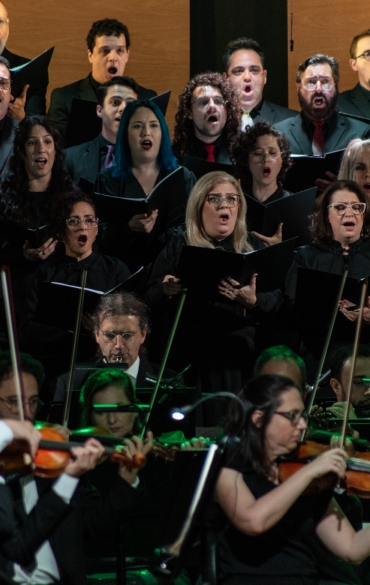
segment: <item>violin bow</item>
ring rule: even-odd
[[[168,339],[161,363],[160,368],[155,386],[151,398],[150,406],[145,416],[143,427],[140,434],[140,438],[143,439],[145,435],[146,428],[152,411],[163,376],[166,365],[176,331],[186,298],[187,293],[187,289],[183,288],[181,294],[173,323]]]
[[[10,270],[8,266],[3,266],[1,269],[1,283],[3,295],[9,343],[14,380],[19,414],[19,420],[25,421],[22,397],[24,396],[23,390],[22,379],[20,375],[21,367],[18,342],[16,332],[14,304],[12,294],[10,275]]]
[[[315,382],[311,394],[307,409],[309,415],[310,415],[315,400],[321,377],[330,343],[335,324],[336,318],[338,313],[338,309],[339,303],[342,297],[349,270],[348,265],[346,264],[343,272],[335,303],[332,314],[330,323],[321,357],[317,372]],[[301,440],[303,441],[306,435],[307,429],[305,429],[302,434]]]
[[[368,285],[368,277],[362,282],[361,289],[361,293],[359,305],[359,316],[357,320],[352,358],[350,372],[346,394],[347,398],[346,406],[342,426],[340,440],[340,448],[344,449],[345,445],[347,428],[351,404],[351,398],[353,387],[353,383],[357,359],[361,330],[363,322],[363,318],[362,315],[366,300]]]
[[[71,404],[72,393],[76,362],[78,345],[81,323],[81,318],[83,307],[85,292],[87,277],[87,269],[83,269],[81,277],[81,287],[76,318],[76,323],[74,331],[73,343],[70,366],[66,395],[63,413],[63,421],[62,423],[64,427],[68,426]]]

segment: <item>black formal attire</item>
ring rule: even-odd
[[[48,71],[46,68],[45,74],[39,86],[35,87],[30,86],[27,91],[25,110],[27,116],[34,115],[46,115],[46,93],[49,80],[48,75]],[[10,68],[14,68],[29,62],[30,59],[17,55],[11,52],[5,47],[2,56],[8,60],[10,64]]]
[[[258,121],[267,121],[272,125],[276,125],[276,124],[292,117],[296,116],[298,112],[295,110],[290,109],[271,102],[264,99],[263,98],[256,107],[251,110],[250,115],[254,123]]]
[[[88,269],[86,288],[107,292],[117,285],[124,282],[130,276],[130,272],[125,264],[115,258],[98,254],[94,252],[86,258],[80,261],[75,258],[64,255],[57,255],[41,264],[35,272],[27,301],[22,329],[25,343],[31,353],[42,361],[50,376],[57,376],[69,369],[69,363],[71,352],[72,336],[68,331],[52,326],[37,323],[33,320],[43,282],[59,282],[75,286],[81,286],[81,276],[84,269]],[[86,344],[80,343],[79,359],[84,362],[87,358],[86,354],[91,355],[90,335],[85,336]]]
[[[78,184],[81,178],[86,180],[93,184],[95,184],[99,173],[104,171],[104,165],[108,150],[107,146],[112,144],[104,138],[101,133],[91,141],[78,145],[66,149],[66,163],[68,172],[76,184]]]
[[[257,293],[257,306],[252,309],[247,309],[237,302],[229,302],[222,295],[218,301],[199,300],[189,289],[169,360],[169,366],[179,371],[190,362],[193,366],[185,376],[188,385],[195,385],[204,392],[216,392],[221,390],[236,391],[251,373],[254,347],[254,335],[256,326],[270,314],[277,310],[283,298],[279,290],[265,293]],[[178,294],[169,300],[163,293],[163,279],[165,275],[176,275],[177,268],[182,248],[187,244],[185,232],[173,238],[156,260],[145,297],[153,312],[153,321],[157,320],[157,329],[153,332],[162,335],[171,324],[178,302]],[[212,241],[216,247],[229,252],[235,252],[231,236],[219,242]],[[250,234],[251,243],[256,250],[264,248],[262,240]],[[158,340],[156,347],[160,347],[167,340],[167,332],[162,340]]]
[[[222,134],[218,138],[213,144],[215,148],[213,152],[215,159],[215,163],[226,164],[232,164],[231,162],[229,149],[227,144],[226,144],[224,136]],[[205,160],[207,159],[208,154],[205,148],[208,144],[199,139],[195,137],[194,142],[192,146],[187,147],[184,154],[188,156],[199,158]],[[180,158],[178,155],[178,149],[174,143],[173,148],[175,154],[181,162]]]
[[[325,513],[332,495],[331,491],[312,496],[301,496],[278,523],[268,531],[258,536],[247,536],[230,524],[222,536],[218,550],[221,576],[220,582],[224,585],[282,585],[317,585],[322,574],[315,555],[317,544],[316,526]],[[256,499],[274,490],[277,486],[245,466],[236,464],[234,468],[242,473],[244,481]],[[328,552],[324,556],[327,563],[333,565],[331,578],[340,576],[340,582],[359,583],[350,565],[335,558],[333,563],[332,554]],[[321,554],[318,561],[324,561]]]
[[[4,174],[7,169],[10,157],[13,151],[14,133],[15,129],[19,123],[17,120],[13,120],[6,115],[0,122],[0,175]]]
[[[116,224],[110,224],[106,229],[100,242],[105,252],[122,259],[129,267],[133,271],[154,261],[172,235],[170,230],[184,223],[187,199],[196,181],[195,175],[183,166],[181,171],[184,188],[182,193],[169,193],[167,208],[159,209],[159,214],[152,230],[149,234],[140,233],[131,231],[128,225],[131,217],[119,217]],[[133,176],[131,180],[127,182],[112,178],[110,168],[99,175],[94,189],[100,193],[124,198],[145,199],[146,195],[138,180]],[[157,184],[169,174],[165,171],[160,171],[156,183]]]
[[[62,87],[54,89],[51,94],[50,105],[48,113],[48,117],[53,124],[57,127],[64,137],[67,127],[69,114],[70,114],[73,98],[83,99],[97,102],[97,90],[100,85],[92,76],[91,72],[87,77]],[[138,99],[142,100],[149,99],[158,95],[152,90],[139,86],[139,90]]]
[[[337,108],[339,111],[363,117],[370,118],[370,91],[364,88],[358,83],[355,87],[350,90],[340,93],[338,97]]]
[[[273,202],[289,196],[292,194],[291,192],[284,190],[282,186],[279,186],[267,199],[260,203],[266,205]],[[243,181],[242,182],[242,186],[243,190],[248,196],[252,197],[257,200],[257,198],[253,195],[252,188],[248,186],[245,190],[244,188]]]
[[[140,493],[121,478],[116,476],[116,480],[110,487],[109,493],[100,500],[98,492],[80,481],[69,505],[51,490],[52,480],[36,478],[39,500],[32,512],[27,516],[23,506],[22,494],[18,480],[11,485],[12,495],[12,507],[9,511],[17,523],[17,528],[12,536],[0,546],[0,566],[10,577],[13,572],[13,562],[26,566],[33,563],[33,553],[44,541],[48,540],[57,563],[63,585],[84,585],[86,581],[86,573],[84,561],[84,543],[95,542],[109,537],[125,519],[139,497]]]
[[[332,116],[326,121],[323,127],[323,131],[325,136],[324,154],[330,152],[337,150],[345,149],[350,141],[355,138],[368,138],[370,135],[370,126],[362,122],[341,115],[335,111]],[[286,136],[290,143],[292,153],[296,154],[313,155],[312,144],[314,128],[312,122],[300,112],[297,116],[276,124],[276,128]]]

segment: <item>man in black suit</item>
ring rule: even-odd
[[[240,113],[237,95],[228,80],[218,73],[197,74],[193,79],[189,81],[180,95],[178,110],[175,117],[176,122],[174,132],[173,149],[174,153],[180,160],[186,155],[204,159],[210,162],[215,162],[225,164],[231,164],[230,156],[232,151],[232,147],[239,133]]]
[[[114,160],[114,150],[121,117],[126,105],[138,98],[139,89],[137,84],[132,78],[125,76],[117,76],[100,86],[97,93],[98,101],[96,108],[97,115],[102,121],[102,131],[96,138],[83,144],[71,147],[66,150],[66,159],[68,172],[76,183],[82,178],[94,184],[99,173],[113,164]]]
[[[231,42],[227,45],[223,56],[224,74],[234,86],[238,93],[240,101],[240,106],[242,113],[241,124],[241,128],[244,132],[246,126],[253,125],[256,121],[265,120],[274,125],[279,122],[296,115],[296,111],[273,103],[268,101],[263,98],[263,90],[267,80],[267,72],[264,68],[264,62],[265,56],[258,42],[252,39],[242,37]]]
[[[18,120],[12,120],[7,114],[9,105],[11,98],[11,79],[8,61],[2,56],[0,56],[0,176],[6,169],[8,160],[13,150],[14,130],[18,124]]]
[[[370,29],[369,29],[354,37],[350,47],[350,58],[349,62],[352,69],[358,73],[358,83],[353,89],[340,93],[338,99],[338,111],[358,116],[370,118]]]
[[[84,561],[84,542],[97,542],[112,535],[137,500],[138,492],[134,489],[138,482],[136,474],[121,466],[106,496],[100,501],[98,493],[79,481],[80,476],[93,468],[105,451],[98,441],[91,439],[79,448],[73,448],[72,455],[63,472],[56,481],[41,478],[30,475],[1,487],[0,526],[6,525],[6,531],[0,529],[0,571],[18,583],[57,583],[68,585],[83,585],[86,581]],[[27,416],[33,420],[37,411],[38,387],[42,380],[43,372],[41,364],[26,354],[20,354],[21,377],[25,385],[24,405]],[[1,407],[11,418],[18,419],[19,415],[15,394],[13,371],[9,352],[3,352],[0,356],[0,397]],[[138,450],[144,453],[151,447],[151,438],[145,447],[137,443]],[[133,442],[129,448],[132,454]]]
[[[21,121],[27,115],[46,115],[46,93],[49,80],[47,70],[40,87],[34,88],[27,85],[24,87],[20,96],[10,102],[8,112],[8,116],[15,120]],[[2,2],[0,2],[0,54],[9,61],[9,67],[14,68],[29,62],[29,59],[22,57],[11,52],[6,47],[9,35],[10,22],[7,10]]]
[[[123,76],[125,67],[129,57],[130,37],[127,27],[115,19],[103,19],[93,23],[87,37],[88,57],[92,67],[91,72],[86,78],[52,91],[48,116],[63,135],[65,135],[73,98],[85,99],[97,102],[97,93],[99,86],[116,76]],[[157,94],[153,91],[139,86],[139,99],[150,99]]]
[[[319,54],[306,59],[298,68],[296,81],[299,101],[302,109],[301,113],[294,117],[277,124],[276,128],[286,136],[290,142],[292,154],[320,155],[337,150],[344,149],[352,139],[360,137],[367,138],[370,133],[370,126],[356,120],[340,115],[336,110],[337,99],[338,95],[339,67],[338,63],[333,57]]]

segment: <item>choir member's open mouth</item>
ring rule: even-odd
[[[116,75],[117,73],[117,68],[115,67],[109,67],[108,69],[108,73],[112,75]]]
[[[150,149],[152,146],[152,141],[146,139],[142,141],[141,146],[144,150],[150,150]]]
[[[348,228],[352,228],[356,225],[354,221],[348,220],[344,222],[343,223],[342,225]]]
[[[247,93],[248,94],[252,92],[252,88],[253,89],[251,84],[246,84],[243,89],[244,93]]]
[[[363,185],[363,189],[367,190],[365,191],[370,191],[370,183],[367,183]]]
[[[87,240],[87,236],[85,234],[81,234],[78,238],[78,244],[82,246],[86,244]]]
[[[314,96],[312,102],[315,106],[322,106],[326,105],[326,100],[324,96]]]
[[[212,115],[208,117],[208,122],[218,122],[218,117],[216,115]]]
[[[47,159],[43,158],[38,158],[36,159],[35,160],[36,164],[40,169],[45,167],[44,166],[46,165],[47,161]]]
[[[229,214],[227,213],[223,213],[219,215],[219,219],[222,223],[226,223],[229,219]]]
[[[271,172],[271,168],[266,166],[267,167],[264,167],[262,171],[263,177],[268,178],[270,176]]]

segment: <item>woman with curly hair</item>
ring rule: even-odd
[[[233,146],[240,132],[240,106],[238,97],[230,81],[218,73],[207,72],[197,75],[187,83],[179,98],[178,110],[175,117],[176,122],[174,132],[173,151],[180,161],[186,155],[209,160],[207,146],[213,146],[212,152],[215,162],[229,164]]]
[[[259,121],[239,136],[233,148],[233,157],[236,168],[236,176],[241,179],[243,190],[250,196],[265,204],[290,195],[291,194],[283,189],[283,183],[287,172],[291,165],[290,154],[290,145],[285,136],[266,121]]]
[[[16,304],[16,308],[20,310],[24,302],[31,276],[37,266],[54,252],[58,240],[50,237],[37,248],[32,247],[27,238],[26,229],[36,229],[50,222],[49,212],[56,195],[74,188],[72,180],[64,168],[64,151],[60,134],[44,116],[30,116],[21,121],[15,132],[14,149],[9,164],[9,169],[0,181],[1,261],[11,267],[12,278]]]
[[[180,225],[184,220],[187,197],[196,180],[192,172],[179,166],[172,152],[169,132],[164,116],[156,104],[149,100],[130,102],[122,116],[116,144],[115,161],[112,167],[99,174],[95,188],[100,194],[132,199],[145,199],[161,181],[176,171],[178,172],[177,189],[172,188],[160,209],[152,209],[149,214],[145,213],[117,217],[117,222],[110,225],[103,243],[109,252],[123,259],[133,269],[153,261],[163,246],[158,239],[171,227]]]

